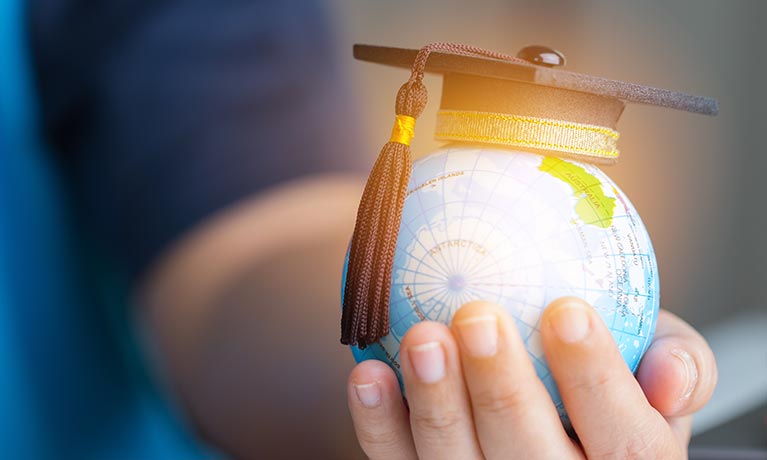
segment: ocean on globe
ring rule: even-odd
[[[560,296],[579,296],[591,304],[608,326],[627,365],[634,372],[653,337],[659,305],[659,285],[657,265],[650,238],[634,207],[608,176],[594,165],[500,148],[452,144],[415,161],[406,197],[392,273],[390,307],[390,333],[379,342],[362,349],[351,347],[357,362],[373,358],[388,363],[402,382],[399,359],[401,339],[413,324],[427,320],[449,324],[458,307],[474,299],[498,303],[513,316],[537,372],[564,421],[567,415],[543,353],[540,332],[540,317],[545,306]]]

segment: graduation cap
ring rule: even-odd
[[[395,121],[390,140],[383,148],[374,166],[362,196],[350,249],[343,302],[341,343],[364,348],[388,334],[391,273],[403,207],[412,166],[409,144],[414,134],[415,121],[427,103],[427,91],[422,81],[425,71],[444,75],[441,105],[438,115],[436,138],[440,140],[497,144],[546,155],[551,155],[599,164],[614,164],[618,158],[616,125],[626,103],[642,103],[709,115],[718,114],[718,103],[714,99],[571,72],[559,69],[565,62],[564,56],[555,50],[540,46],[525,47],[515,56],[461,44],[433,43],[418,50],[365,45],[354,45],[354,55],[357,59],[411,69],[410,79],[398,90],[395,105]]]

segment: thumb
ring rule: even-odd
[[[663,415],[667,417],[676,417],[692,414],[704,406],[711,397],[717,380],[717,371],[713,353],[704,338],[688,324],[666,310],[660,310],[658,323],[654,340],[641,362],[637,374],[637,378],[650,404]]]

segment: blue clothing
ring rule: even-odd
[[[185,230],[217,210],[257,190],[303,174],[344,169],[368,170],[373,158],[351,151],[355,142],[348,101],[324,13],[317,0],[263,1],[144,0],[127,2],[96,0],[32,0],[31,36],[46,139],[55,146],[74,187],[87,229],[130,276],[137,276],[160,250]]]
[[[40,141],[36,125],[36,113],[23,35],[22,7],[18,0],[0,1],[0,199],[0,448],[5,459],[67,459],[204,458],[203,451],[191,438],[160,395],[146,383],[145,376],[135,372],[100,312],[96,294],[83,288],[85,282],[76,259],[76,240],[68,213],[67,193],[53,162]]]
[[[20,0],[0,1],[0,335],[0,451],[5,459],[188,459],[209,457],[148,371],[136,347],[127,298],[135,280],[169,243],[212,213],[271,184],[306,173],[359,167],[366,157],[352,164],[349,149],[338,146],[332,128],[347,117],[320,11],[310,1],[297,11],[281,3],[148,1],[127,2],[36,0],[26,12]]]

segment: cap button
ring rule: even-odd
[[[538,45],[531,45],[523,48],[517,53],[517,57],[537,65],[548,67],[563,66],[566,62],[565,56],[561,52],[549,47]]]

